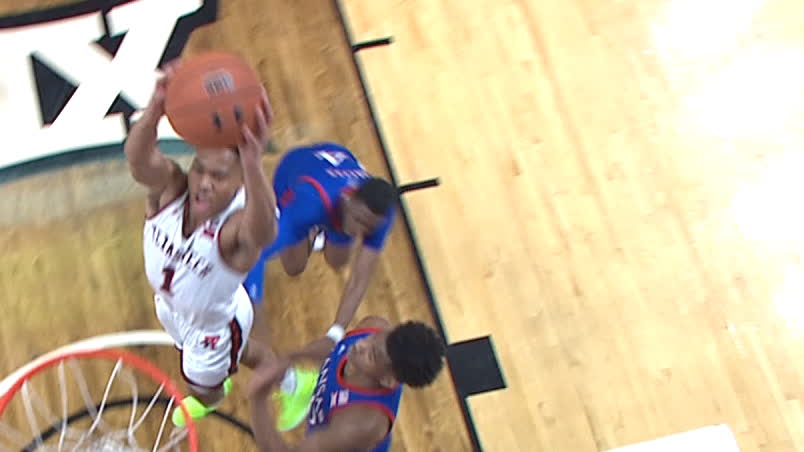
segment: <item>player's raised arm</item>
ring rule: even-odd
[[[157,129],[159,121],[165,113],[164,102],[167,82],[175,69],[171,65],[165,68],[165,75],[158,80],[153,94],[140,119],[133,125],[125,142],[124,150],[132,177],[139,183],[147,187],[151,195],[159,195],[169,188],[180,185],[184,182],[184,175],[179,166],[160,152],[157,146]]]
[[[270,127],[273,117],[272,109],[264,91],[263,100],[257,110],[257,128],[252,132],[245,124],[242,129],[243,133],[242,143],[238,146],[243,174],[243,178],[246,194],[246,202],[237,233],[237,239],[239,243],[250,246],[264,247],[270,244],[276,236],[277,227],[275,217],[276,201],[274,193],[264,173],[261,160],[261,156],[269,138]]]

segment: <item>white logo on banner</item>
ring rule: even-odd
[[[0,154],[0,168],[51,155],[99,146],[120,143],[126,136],[126,121],[121,113],[106,115],[118,95],[123,95],[137,110],[146,105],[159,74],[157,67],[179,20],[199,10],[204,5],[204,0],[136,0],[116,6],[105,14],[110,36],[125,34],[114,58],[94,41],[107,36],[101,10],[82,15],[24,26],[0,29],[0,57],[4,63],[0,76],[0,122],[3,126],[4,149]],[[78,87],[51,125],[44,124],[31,60],[33,56],[65,80]],[[178,138],[167,121],[163,120],[159,129],[159,138]]]

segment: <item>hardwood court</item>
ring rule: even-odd
[[[4,375],[42,353],[88,336],[131,329],[160,328],[153,311],[152,295],[144,276],[141,250],[144,192],[132,182],[122,159],[69,166],[10,183],[0,187],[2,215],[0,238],[4,252],[0,274],[4,319],[0,335],[3,355],[0,372]],[[221,1],[218,21],[194,32],[185,54],[212,49],[237,49],[258,68],[265,81],[276,113],[276,144],[281,148],[318,139],[337,140],[352,148],[370,170],[383,175],[384,165],[334,5],[330,2]],[[265,319],[279,348],[286,351],[324,333],[333,317],[346,275],[333,274],[317,256],[302,277],[291,279],[282,274],[277,261],[269,267]],[[469,450],[469,442],[450,377],[446,372],[431,389],[405,393],[394,435],[393,450]],[[432,322],[421,280],[416,269],[404,224],[397,225],[359,317],[368,313],[384,315],[392,320],[417,319]],[[223,450],[228,441],[243,442],[241,434],[211,419],[198,425],[205,450]],[[220,410],[248,422],[247,406],[242,393],[249,372],[245,370],[235,378],[235,392]],[[177,356],[172,350],[139,350],[178,381]],[[1,15],[66,3],[28,0],[24,3],[2,1]],[[265,168],[270,174],[279,156],[265,156]],[[186,166],[188,158],[179,159]]]
[[[402,179],[441,176],[442,188],[407,200],[449,335],[453,341],[491,333],[510,388],[469,399],[481,439],[488,451],[600,451],[709,425],[727,423],[735,432],[743,451],[803,451],[802,404],[802,224],[797,197],[801,190],[802,56],[804,45],[801,2],[583,1],[341,0],[357,41],[393,35],[395,44],[359,53],[397,171]]]

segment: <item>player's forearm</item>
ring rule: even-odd
[[[335,323],[346,329],[354,316],[368,288],[369,284],[378,262],[380,251],[366,246],[362,246],[356,258],[352,267],[350,276],[342,295],[336,318]]]
[[[145,110],[142,116],[132,127],[125,142],[124,148],[124,152],[130,164],[135,168],[149,163],[152,155],[156,148],[158,124],[162,115],[150,108]]]
[[[295,352],[289,354],[288,356],[292,361],[307,360],[311,360],[318,364],[323,362],[332,350],[334,344],[333,340],[328,337],[323,337],[313,341],[304,347]]]
[[[274,240],[276,233],[275,211],[276,205],[275,196],[264,173],[259,157],[252,157],[242,156],[242,162],[245,188],[246,192],[246,204],[244,208],[243,226],[248,230],[250,235],[258,246],[267,246]]]
[[[336,316],[335,323],[345,328],[347,328],[354,316],[368,288],[371,276],[369,271],[361,271],[357,268],[353,269],[342,295],[340,303]]]
[[[279,432],[275,429],[276,418],[273,412],[273,408],[266,403],[268,398],[266,393],[260,393],[251,399],[251,422],[256,444],[259,452],[289,452],[292,450],[284,441]]]

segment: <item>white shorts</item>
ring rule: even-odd
[[[236,306],[235,316],[226,326],[212,329],[203,329],[193,326],[188,326],[179,315],[173,312],[160,296],[155,296],[156,314],[165,331],[172,337],[180,353],[181,369],[184,379],[191,385],[213,389],[219,388],[227,377],[236,372],[246,346],[253,324],[253,308],[248,295],[242,287],[234,295]]]

